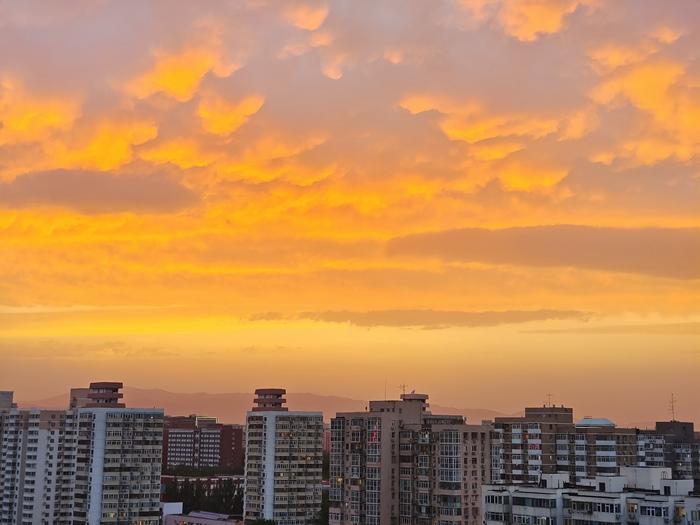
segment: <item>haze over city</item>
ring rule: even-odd
[[[0,390],[12,390],[20,402],[37,401],[98,380],[121,380],[129,387],[183,393],[249,393],[261,386],[360,400],[397,398],[403,387],[428,394],[435,405],[513,414],[548,401],[573,407],[577,416],[604,416],[625,424],[669,419],[672,393],[678,419],[700,423],[700,146],[700,3],[694,0],[469,0],[107,1],[37,2],[0,2]]]

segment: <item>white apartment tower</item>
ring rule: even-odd
[[[155,525],[159,523],[160,481],[163,411],[158,409],[144,409],[126,408],[120,401],[122,383],[94,383],[79,396],[72,396],[69,410],[21,410],[12,404],[10,396],[0,396],[0,525],[81,525],[124,524]]]
[[[257,389],[255,393],[255,407],[247,413],[244,506],[244,520],[249,523],[258,519],[274,520],[277,525],[306,525],[317,517],[321,508],[323,448],[323,417],[321,412],[290,412],[285,406],[285,389]]]

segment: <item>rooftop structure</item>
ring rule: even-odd
[[[286,393],[286,389],[276,388],[264,388],[260,389],[256,389],[254,403],[257,405],[251,409],[255,412],[262,411],[287,411],[287,408],[283,405],[287,402],[284,397]]]

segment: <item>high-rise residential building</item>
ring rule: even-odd
[[[602,418],[585,418],[574,423],[573,410],[567,407],[544,406],[526,408],[524,417],[495,417],[492,447],[492,481],[510,484],[537,482],[543,474],[567,473],[578,480],[600,474],[617,474],[621,466],[631,466],[637,464],[637,429],[617,428],[613,422]]]
[[[490,442],[491,424],[468,425],[461,415],[433,415],[429,410],[427,394],[403,394],[400,400],[370,401],[368,411],[361,412],[339,413],[331,420],[330,497],[329,521],[331,525],[476,525],[480,523],[480,491],[482,483],[490,479]]]
[[[668,421],[664,422],[656,422],[654,430],[639,430],[637,438],[638,450],[638,465],[643,466],[671,467],[674,479],[694,479],[698,490],[700,487],[700,440],[696,435],[693,422]]]
[[[191,415],[189,416],[165,417],[163,444],[163,469],[169,471],[178,467],[187,467],[197,469],[207,469],[233,473],[242,473],[244,465],[244,430],[242,425],[224,424],[218,423],[216,418]]]
[[[603,474],[588,478],[582,478],[574,482],[567,473],[555,474],[543,474],[538,483],[499,484],[483,485],[482,502],[485,525],[521,524],[526,525],[595,525],[616,524],[639,525],[659,525],[672,523],[678,525],[700,525],[700,495],[692,493],[693,481],[672,479],[670,468],[644,467],[621,467],[619,475]]]
[[[127,408],[121,402],[121,382],[91,383],[89,391],[71,397],[69,410],[19,409],[6,401],[0,409],[0,525],[81,525],[124,524],[157,525],[160,518],[160,481],[163,410]]]
[[[306,525],[317,517],[321,509],[323,452],[323,417],[321,412],[301,412],[289,411],[285,405],[285,389],[256,389],[255,406],[247,414],[245,460],[244,517],[247,523],[259,519],[274,520],[277,525]]]

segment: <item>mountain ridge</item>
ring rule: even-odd
[[[253,393],[220,393],[196,392],[191,393],[175,392],[157,388],[147,389],[126,386],[124,390],[124,399],[128,407],[157,407],[165,409],[166,415],[180,415],[195,414],[217,416],[222,423],[241,424],[245,422],[245,414],[253,404]],[[324,419],[328,420],[338,412],[364,411],[368,405],[368,401],[333,395],[326,395],[307,392],[289,392],[286,397],[288,407],[295,410],[324,412]],[[466,416],[468,422],[475,424],[487,419],[511,415],[490,409],[445,407],[438,404],[431,404],[431,409],[434,413],[455,414]],[[50,409],[62,409],[68,406],[68,393],[26,402],[19,402],[19,406],[23,408],[36,407]]]

